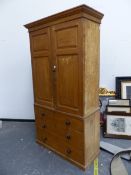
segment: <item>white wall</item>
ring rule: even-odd
[[[33,103],[32,77],[31,72],[31,66],[29,46],[28,31],[22,26],[25,24],[61,11],[84,3],[104,13],[105,15],[101,27],[101,60],[100,85],[111,89],[115,89],[115,76],[131,76],[130,64],[131,54],[131,19],[130,21],[131,13],[131,0],[67,0],[53,0],[55,1],[50,0],[46,1],[40,0],[24,0],[20,1],[16,0],[0,0],[0,118],[11,118],[30,119],[34,118]]]

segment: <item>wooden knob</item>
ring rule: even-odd
[[[68,134],[66,137],[69,141],[71,139],[71,135]]]
[[[45,113],[42,113],[41,116],[45,116]]]
[[[68,127],[71,123],[69,120],[66,120],[65,123]]]
[[[42,128],[46,128],[46,124],[45,123],[42,127]]]
[[[69,148],[66,150],[67,154],[71,154],[71,152],[72,152],[70,148]]]
[[[46,142],[47,141],[47,137],[45,137],[44,139],[43,137],[43,142]]]

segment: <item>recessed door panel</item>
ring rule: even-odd
[[[76,55],[68,55],[64,56],[58,56],[57,59],[57,105],[60,106],[67,107],[68,105],[68,108],[72,108],[77,110],[78,108],[78,101],[79,101],[78,97],[79,81],[78,74],[79,70],[78,61],[78,56]]]
[[[36,35],[33,37],[33,50],[36,51],[41,51],[48,50],[48,40],[47,33],[42,33],[44,34]]]
[[[32,57],[33,75],[34,91],[35,99],[35,103],[41,104],[45,106],[51,106],[53,105],[52,84],[53,84],[52,82],[51,65],[52,65],[51,61],[51,57],[50,40],[50,30],[47,28],[39,31],[33,32],[31,35],[31,41]]]
[[[71,21],[73,22],[68,22],[63,24],[59,24],[52,27],[52,31],[53,49],[53,53],[54,63],[56,67],[56,70],[54,74],[55,80],[55,106],[57,110],[60,110],[65,112],[69,112],[77,114],[81,114],[82,112],[82,59],[80,59],[81,49],[81,43],[82,39],[81,34],[81,25],[79,21]]]
[[[57,48],[74,47],[74,49],[77,45],[78,27],[76,26],[71,26],[73,27],[69,27],[62,29],[60,29],[56,31],[57,47]]]
[[[36,58],[33,60],[34,72],[35,89],[35,93],[36,101],[41,101],[49,103],[52,101],[51,86],[50,69],[49,61],[48,57],[39,57],[41,58]]]

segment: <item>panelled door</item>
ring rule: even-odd
[[[52,27],[52,31],[51,35],[53,43],[53,55],[54,63],[53,61],[54,66],[55,86],[55,106],[57,110],[60,110],[65,112],[69,112],[73,113],[78,114],[82,113],[82,98],[83,94],[82,89],[82,76],[82,60],[80,56],[82,52],[81,47],[82,49],[82,34],[81,25],[79,21],[70,21],[72,22],[67,22],[63,24],[59,24]]]
[[[53,101],[52,88],[51,63],[51,58],[50,37],[50,32],[49,28],[47,28],[31,33],[30,37],[31,43],[32,60],[33,72],[33,77],[34,91],[35,103],[37,103],[46,106],[53,106]]]

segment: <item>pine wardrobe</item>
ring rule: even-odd
[[[99,135],[100,131],[99,120],[99,105],[98,101],[99,73],[100,34],[100,25],[103,14],[85,5],[82,5],[65,11],[25,25],[29,32],[31,53],[32,69],[34,93],[34,103],[36,126],[36,141],[40,144],[59,154],[60,155],[83,169],[84,169],[95,159],[99,152]]]

